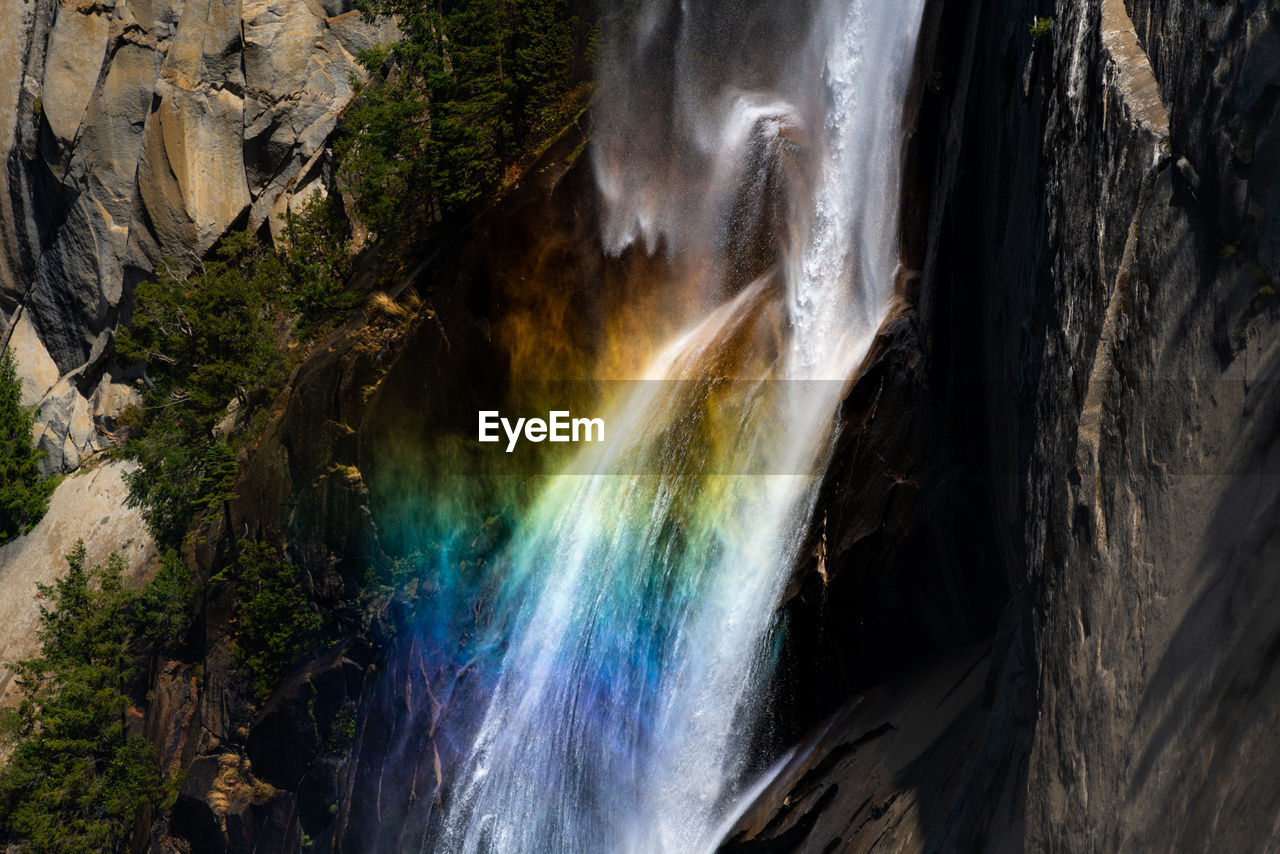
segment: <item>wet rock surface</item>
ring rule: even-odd
[[[725,850],[810,851],[1034,850],[1039,851],[1263,850],[1271,841],[1280,792],[1273,775],[1280,753],[1272,736],[1277,713],[1274,514],[1280,494],[1273,449],[1278,421],[1274,230],[1278,182],[1269,162],[1280,80],[1273,4],[1106,0],[1099,2],[989,4],[943,18],[975,41],[971,52],[941,36],[934,68],[943,114],[919,311],[924,372],[944,416],[937,435],[957,436],[980,464],[975,499],[988,503],[994,536],[978,542],[1007,572],[1011,595],[991,651],[1005,663],[989,670],[981,697],[952,719],[943,706],[913,728],[918,736],[947,722],[948,732],[890,774],[874,773],[824,746],[808,763],[810,786],[798,792],[795,772],[767,790]],[[930,668],[899,661],[897,673],[858,696],[827,725],[833,733],[900,679],[926,690]],[[1052,13],[1051,36],[1033,43],[1022,22]],[[909,715],[920,699],[902,697],[882,718]],[[923,579],[949,565],[942,555],[920,570]],[[963,773],[965,784],[940,794]]]
[[[948,827],[924,820],[930,815],[944,813],[950,805],[981,792],[990,802],[989,814],[997,812],[1002,793],[990,789],[993,768],[982,767],[981,751],[974,751],[974,736],[983,734],[978,722],[990,712],[993,698],[983,692],[992,680],[990,650],[982,647],[954,649],[932,662],[886,678],[823,724],[787,758],[763,796],[755,801],[719,850],[724,854],[757,854],[885,850],[963,850],[963,841],[973,828],[959,813]]]

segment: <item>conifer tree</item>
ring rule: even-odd
[[[41,454],[33,447],[32,432],[35,416],[35,409],[21,405],[21,380],[17,373],[16,361],[11,350],[7,349],[0,356],[0,544],[30,530],[45,513],[54,482],[41,477],[38,464]]]
[[[133,615],[139,595],[123,586],[123,560],[113,553],[105,566],[89,566],[83,542],[67,555],[68,571],[52,585],[41,585],[40,654],[15,664],[15,674],[24,696],[18,711],[7,710],[5,741],[14,749],[0,773],[0,843],[10,843],[10,850],[47,854],[83,854],[127,851],[132,825],[144,807],[167,807],[175,789],[158,771],[155,750],[130,724],[128,686],[135,675],[135,660],[127,644],[137,628]]]
[[[367,14],[396,16],[403,40],[361,56],[373,79],[345,115],[343,133],[336,148],[343,182],[354,192],[357,215],[383,239],[395,244],[421,222],[455,215],[502,184],[506,171],[523,163],[570,118],[573,71],[580,51],[574,37],[579,21],[570,14],[565,0],[466,0],[433,6],[410,0],[356,0],[356,6]]]

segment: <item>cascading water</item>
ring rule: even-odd
[[[554,477],[515,535],[503,562],[510,603],[505,652],[470,752],[455,770],[433,851],[574,853],[707,851],[750,766],[748,753],[772,662],[769,643],[782,587],[796,562],[831,444],[836,409],[892,300],[896,267],[902,112],[924,0],[823,0],[786,4],[647,1],[639,11],[628,41],[612,45],[603,70],[593,162],[604,203],[604,243],[615,254],[633,244],[667,253],[688,276],[663,285],[688,327],[652,358],[630,393],[612,405],[608,451],[582,454],[565,475]]]

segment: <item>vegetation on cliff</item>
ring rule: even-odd
[[[227,511],[239,470],[237,458],[265,405],[279,392],[310,341],[344,322],[363,296],[350,285],[357,261],[351,252],[346,212],[336,194],[313,200],[288,221],[278,246],[245,231],[226,236],[212,257],[187,274],[170,262],[136,289],[131,323],[121,330],[117,346],[121,361],[147,365],[143,408],[131,413],[125,454],[142,464],[129,480],[131,496],[160,542],[176,547],[211,511]],[[565,0],[473,0],[431,8],[401,0],[363,0],[358,5],[368,15],[396,15],[403,40],[362,57],[374,74],[347,114],[337,143],[338,179],[357,217],[377,235],[380,256],[395,259],[425,234],[427,227],[495,191],[582,107],[593,30],[568,13]]]
[[[144,407],[129,416],[132,437],[123,452],[142,464],[128,479],[131,495],[158,541],[175,547],[206,511],[224,509],[238,475],[236,423],[247,423],[283,386],[289,371],[305,350],[297,347],[344,321],[358,300],[344,288],[353,263],[344,245],[331,201],[318,198],[286,226],[288,241],[279,247],[268,246],[247,232],[234,233],[222,242],[215,257],[185,276],[173,264],[163,264],[156,278],[138,285],[131,327],[121,330],[117,347],[123,360],[146,363],[149,380],[142,389]]]
[[[323,626],[322,616],[311,607],[300,579],[299,569],[281,559],[275,549],[260,543],[247,543],[240,551],[235,569],[235,582],[238,593],[234,634],[237,665],[252,682],[258,697],[269,693],[281,676],[317,639]]]
[[[33,408],[23,406],[21,399],[21,382],[12,350],[5,349],[0,356],[0,544],[29,531],[46,512],[49,498],[56,483],[53,479],[41,478],[38,465],[41,454],[33,446],[32,435],[35,413]]]
[[[1053,24],[1053,17],[1036,17],[1029,26],[1029,30],[1032,37],[1033,41],[1038,41],[1047,36],[1051,33]]]
[[[396,15],[404,39],[388,47],[369,51],[361,58],[372,78],[346,116],[336,149],[341,179],[353,192],[357,216],[385,241],[395,244],[410,238],[425,224],[455,214],[500,186],[582,107],[587,89],[574,83],[588,59],[591,37],[578,19],[569,15],[564,0],[475,0],[435,7],[407,0],[358,0],[357,6],[368,15]]]
[[[163,808],[175,792],[174,781],[159,773],[154,747],[140,734],[142,718],[128,692],[138,673],[135,640],[169,632],[188,604],[185,586],[177,596],[164,584],[146,593],[130,590],[122,582],[123,560],[114,553],[105,565],[88,566],[82,542],[67,557],[68,573],[50,586],[41,586],[40,653],[15,665],[16,678],[24,693],[20,707],[7,713],[5,740],[14,750],[0,773],[0,838],[24,842],[20,850],[65,854],[127,850],[133,820],[144,807]],[[162,573],[166,578],[182,565],[170,560]]]

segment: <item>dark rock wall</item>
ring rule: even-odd
[[[826,655],[808,678],[827,690],[826,701],[856,692],[842,709],[813,729],[774,783],[743,817],[725,852],[779,852],[1022,850],[1027,759],[1033,729],[1036,680],[1024,539],[1025,467],[1035,432],[1027,415],[1039,380],[1037,291],[1049,258],[1041,141],[1049,101],[1050,45],[1032,43],[1026,24],[1046,4],[994,1],[933,3],[922,48],[918,113],[908,146],[904,249],[904,306],[886,329],[845,406],[846,432],[824,496],[827,585],[815,578],[813,565],[800,577],[798,602],[820,601],[818,626],[794,619],[791,631],[825,638],[814,646]]]
[[[1228,243],[1249,244],[1273,278],[1280,268],[1280,230],[1274,198],[1280,159],[1280,131],[1275,121],[1277,99],[1280,95],[1280,6],[1260,0],[1247,0],[1224,4],[1193,0],[1126,0],[1139,38],[1149,56],[1162,93],[1172,111],[1172,135],[1177,156],[1187,158],[1199,178],[1198,195],[1220,237]]]
[[[921,242],[926,263],[914,302],[923,375],[935,442],[960,451],[928,476],[935,504],[895,536],[919,540],[956,508],[945,492],[955,476],[986,509],[991,529],[956,535],[953,554],[838,568],[851,574],[889,572],[879,586],[929,586],[906,600],[964,603],[945,591],[985,576],[973,560],[988,554],[1008,579],[1009,600],[986,661],[940,670],[956,653],[918,651],[946,644],[945,632],[915,644],[917,662],[881,646],[895,674],[878,681],[812,737],[739,826],[731,851],[989,850],[1082,851],[1266,850],[1280,805],[1280,747],[1273,736],[1280,711],[1277,520],[1277,310],[1275,120],[1280,74],[1276,4],[1121,0],[946,4],[919,131],[932,139],[910,166],[936,174]],[[1053,16],[1052,32],[1036,42],[1027,30],[1034,15]],[[835,542],[868,521],[847,506]],[[936,134],[925,131],[934,99],[941,116]],[[986,688],[973,691],[973,667],[980,667]]]
[[[1060,8],[1055,28],[1053,102],[1044,147],[1053,260],[1044,292],[1043,370],[1034,409],[1026,415],[1037,434],[1027,469],[1027,574],[1033,589],[1040,680],[1038,720],[1029,776],[1028,845],[1035,850],[1260,850],[1271,838],[1280,794],[1274,781],[1280,750],[1271,735],[1278,710],[1272,668],[1280,627],[1275,608],[1275,543],[1277,410],[1274,284],[1280,271],[1273,253],[1277,176],[1263,162],[1280,152],[1271,139],[1280,74],[1275,11],[1259,3],[1134,2],[1138,35],[1151,48],[1155,80],[1121,2]]]

